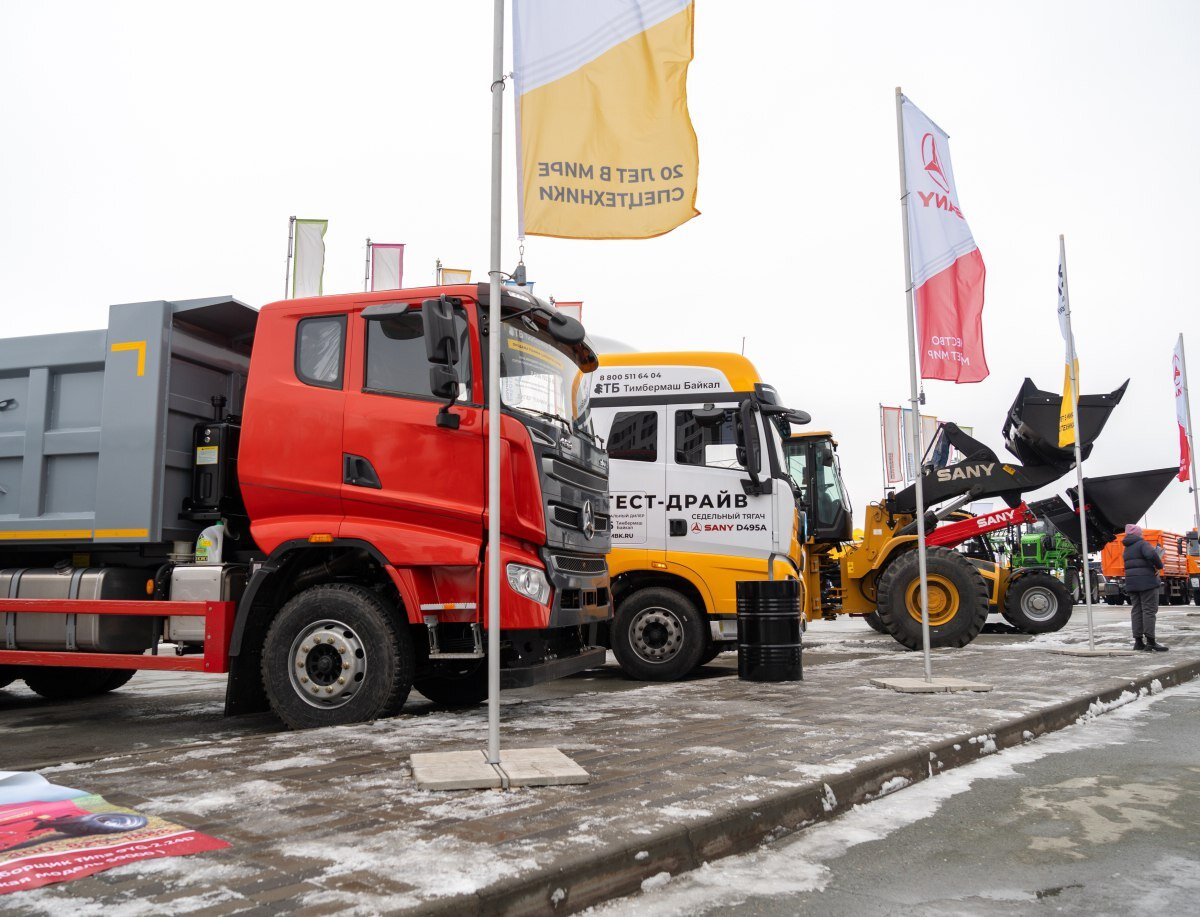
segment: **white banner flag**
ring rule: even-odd
[[[402,288],[404,244],[387,244],[371,243],[371,290],[393,290]]]
[[[903,457],[900,407],[880,407],[886,484],[902,483],[905,479],[902,464]]]
[[[292,297],[296,298],[323,295],[323,274],[325,251],[323,239],[328,224],[327,220],[296,219],[295,225]]]

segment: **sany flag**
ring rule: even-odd
[[[323,290],[323,273],[325,250],[323,239],[328,225],[328,220],[296,219],[294,229],[294,252],[292,298],[322,295]]]
[[[1181,455],[1179,477],[1179,481],[1188,481],[1190,477],[1191,449],[1190,438],[1191,434],[1188,407],[1188,397],[1187,382],[1183,348],[1182,333],[1178,339],[1173,355],[1173,379],[1177,420],[1179,428]]]
[[[968,383],[980,382],[990,374],[985,359],[981,317],[984,304],[985,266],[960,206],[949,155],[948,136],[906,98],[902,97],[903,145],[911,264],[922,378]]]
[[[400,289],[402,285],[404,244],[387,244],[371,243],[371,291]]]
[[[1057,310],[1060,330],[1066,345],[1066,360],[1062,401],[1060,409],[1059,443],[1060,448],[1075,444],[1074,402],[1078,391],[1079,377],[1079,364],[1070,320],[1069,295],[1067,284],[1064,240],[1060,236],[1060,262],[1058,272],[1058,301]],[[1072,388],[1072,375],[1076,388]]]
[[[686,100],[687,69],[693,55],[693,0],[514,0],[513,28],[519,175],[519,234],[579,238],[646,238],[664,234],[695,216],[698,152]]]

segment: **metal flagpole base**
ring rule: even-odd
[[[589,774],[570,758],[555,748],[501,749],[499,765],[488,764],[485,750],[423,753],[413,753],[410,761],[414,780],[420,788],[432,790],[505,789],[526,786],[549,786],[587,784],[590,779]]]
[[[930,681],[918,677],[873,678],[869,681],[873,686],[892,690],[902,693],[925,694],[963,692],[961,691],[989,692],[993,689],[991,684],[950,677],[933,677]]]
[[[1132,649],[1105,647],[1090,648],[1086,647],[1068,647],[1051,649],[1052,653],[1071,656],[1095,657],[1118,656],[1128,656],[1137,655],[1137,651]]]

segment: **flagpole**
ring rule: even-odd
[[[1078,506],[1080,524],[1082,555],[1083,590],[1087,615],[1089,650],[1095,650],[1092,598],[1090,584],[1090,566],[1088,558],[1086,511],[1080,442],[1082,429],[1078,408],[1077,356],[1071,318],[1071,312],[1065,255],[1065,237],[1060,233],[1060,263],[1062,270],[1063,298],[1067,330],[1068,364],[1072,404],[1073,439],[1077,478]]]
[[[1185,412],[1187,423],[1186,431],[1191,467],[1191,478],[1190,482],[1194,505],[1194,528],[1200,534],[1200,492],[1197,487],[1196,462],[1189,391],[1183,335],[1179,334],[1179,347],[1183,387]]]
[[[504,75],[503,70],[504,40],[504,0],[494,0],[494,12],[491,153],[489,297],[488,428],[488,532],[486,588],[487,597],[488,723],[488,763],[495,765],[500,763],[499,745],[501,536],[500,512],[501,500],[500,471],[500,372],[502,325],[501,290],[501,268],[502,140]]]
[[[364,262],[364,292],[368,292],[369,286],[370,260],[372,243],[370,237],[366,237],[366,252]]]
[[[285,267],[285,286],[284,299],[289,298],[289,285],[291,278],[291,264],[293,256],[294,244],[294,225],[296,221],[296,217],[294,215],[289,218],[289,225],[287,255]]]
[[[903,127],[903,94],[898,86],[895,91],[900,175],[907,316],[908,350],[910,374],[910,399],[912,407],[914,456],[917,463],[915,485],[919,586],[925,682],[932,682],[928,603],[924,492],[920,463],[923,457],[916,352],[915,308],[911,265],[908,212],[908,200]]]

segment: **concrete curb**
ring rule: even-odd
[[[570,914],[613,898],[639,892],[642,881],[665,871],[674,876],[720,858],[751,851],[767,840],[774,840],[885,794],[884,784],[899,777],[913,783],[1076,723],[1095,704],[1109,704],[1126,692],[1141,693],[1157,681],[1163,689],[1200,677],[1200,661],[1189,661],[1006,721],[987,734],[959,736],[867,763],[848,772],[780,792],[770,798],[734,806],[731,810],[687,825],[677,825],[653,835],[641,836],[617,847],[561,859],[545,869],[495,883],[475,893],[428,902],[406,913],[441,916],[446,915]]]

